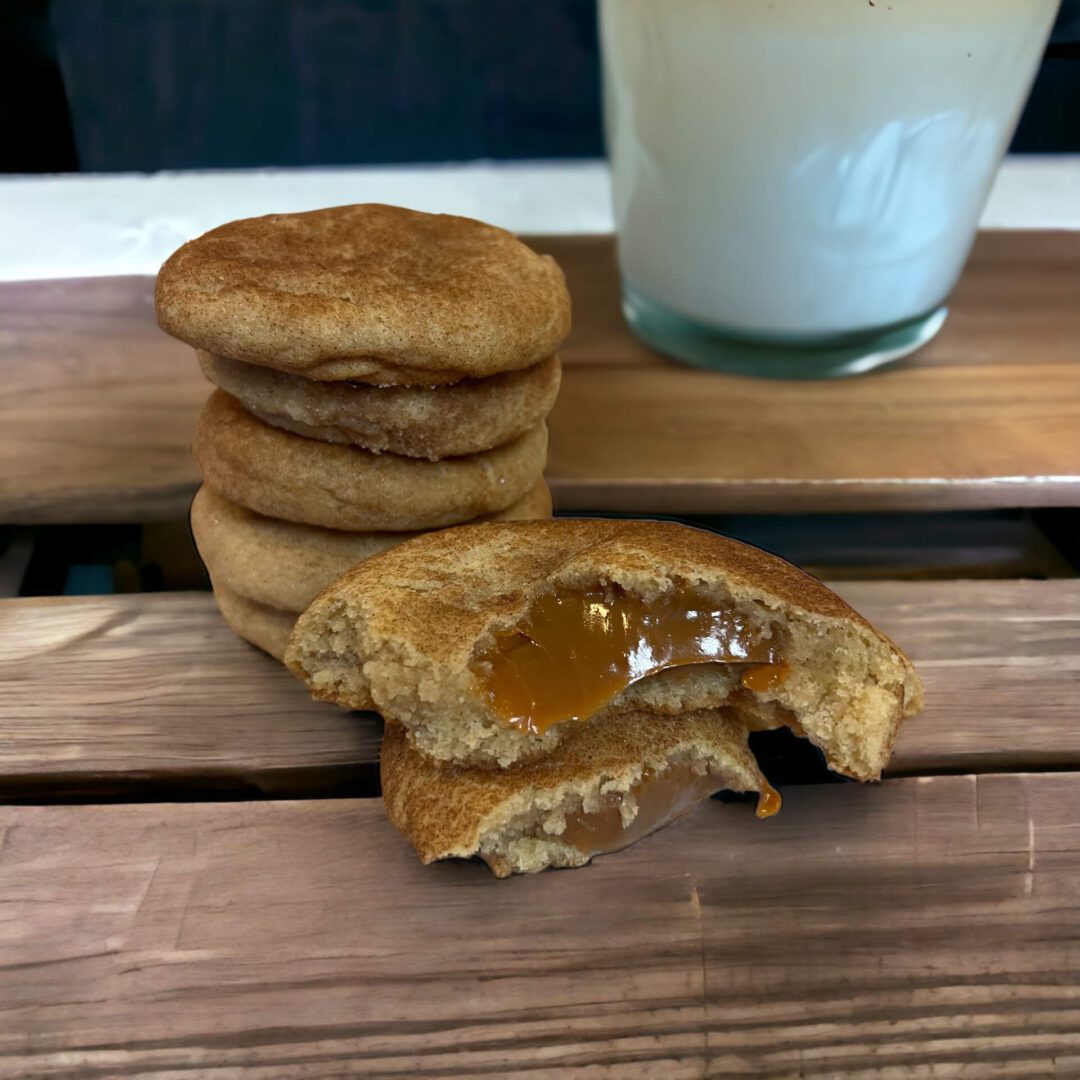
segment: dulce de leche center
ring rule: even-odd
[[[752,626],[745,616],[690,589],[669,592],[648,600],[619,588],[597,586],[592,588],[551,590],[537,596],[518,623],[496,633],[493,644],[477,656],[471,668],[496,714],[508,725],[527,733],[540,735],[557,725],[590,717],[631,684],[670,668],[709,663],[740,665],[740,683],[747,691],[764,692],[782,684],[788,673],[781,642],[770,626]]]

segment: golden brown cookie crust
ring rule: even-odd
[[[205,485],[196,494],[191,510],[191,525],[198,551],[215,583],[249,599],[276,609],[301,613],[327,586],[358,562],[418,534],[414,533],[347,532],[265,517],[228,500]],[[551,496],[542,479],[522,499],[493,517],[497,520],[525,520],[551,517]]]
[[[428,214],[380,204],[359,204],[295,214],[270,215],[227,223],[182,246],[165,262],[157,278],[156,305],[159,324],[168,333],[209,352],[322,380],[398,381],[436,383],[526,368],[553,354],[570,328],[570,303],[563,274],[552,258],[537,254],[507,231],[463,217]]]
[[[411,531],[439,528],[502,511],[524,496],[542,475],[547,449],[547,430],[542,422],[515,441],[481,454],[432,462],[315,441],[273,427],[251,415],[230,395],[216,389],[201,412],[193,448],[207,484],[233,501],[266,516],[348,531]]]
[[[238,399],[253,414],[275,426],[312,438],[428,460],[473,454],[507,443],[525,433],[550,412],[558,393],[561,371],[558,359],[553,356],[523,370],[441,386],[376,387],[350,382],[322,382],[198,351],[204,373],[214,383]]]
[[[746,727],[727,710],[707,710],[666,717],[645,712],[626,712],[597,725],[586,725],[540,761],[495,770],[461,767],[437,762],[415,749],[401,724],[387,723],[380,756],[382,797],[389,821],[409,840],[425,864],[439,859],[469,857],[482,852],[498,877],[513,872],[535,872],[550,866],[580,866],[590,857],[564,844],[559,834],[544,827],[543,819],[553,819],[557,830],[559,814],[576,809],[602,792],[628,792],[646,771],[661,775],[673,762],[692,763],[716,776],[716,789],[763,792],[768,786],[747,744]],[[524,832],[526,843],[512,841]]]

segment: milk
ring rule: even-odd
[[[601,0],[606,116],[621,269],[627,286],[680,315],[712,327],[779,340],[811,341],[882,327],[927,314],[942,304],[962,269],[996,168],[1026,97],[1059,4],[1055,0],[621,0]]]

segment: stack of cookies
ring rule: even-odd
[[[332,581],[357,562],[419,533],[472,520],[550,518],[551,501],[542,475],[547,451],[546,417],[555,402],[561,374],[556,349],[569,330],[570,304],[562,273],[551,258],[538,255],[509,233],[476,221],[379,205],[358,205],[230,222],[188,243],[170,257],[157,277],[156,308],[161,328],[193,346],[205,373],[216,386],[200,417],[194,448],[205,481],[192,507],[192,528],[222,613],[237,633],[280,659],[297,616]]]

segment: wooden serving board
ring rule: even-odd
[[[749,805],[705,804],[685,821],[587,869],[497,881],[480,864],[421,865],[372,800],[129,806],[0,808],[0,1074],[36,1078],[187,1076],[231,1078],[557,1076],[648,1078],[779,1076],[1074,1076],[1080,1065],[1080,819],[1080,778],[1075,774],[938,777],[794,789],[777,819],[757,822]]]
[[[84,795],[255,792],[275,795],[373,793],[381,725],[377,718],[311,702],[302,686],[272,660],[236,638],[224,625],[209,594],[187,593],[94,598],[0,600],[0,800]],[[926,711],[903,728],[890,769],[893,775],[1013,769],[1078,768],[1080,759],[1080,581],[994,582],[843,583],[836,588],[858,609],[911,653],[926,683]]]
[[[669,513],[1080,506],[1080,233],[991,232],[980,235],[941,335],[915,357],[887,371],[849,380],[814,383],[763,381],[691,370],[669,361],[632,338],[621,319],[611,237],[534,238],[534,246],[553,253],[565,267],[575,306],[575,328],[564,349],[564,387],[552,418],[549,476],[559,509]],[[183,519],[198,480],[189,448],[198,409],[209,391],[188,348],[162,335],[154,325],[151,278],[114,278],[0,284],[0,371],[6,391],[0,404],[0,523],[140,522]]]

